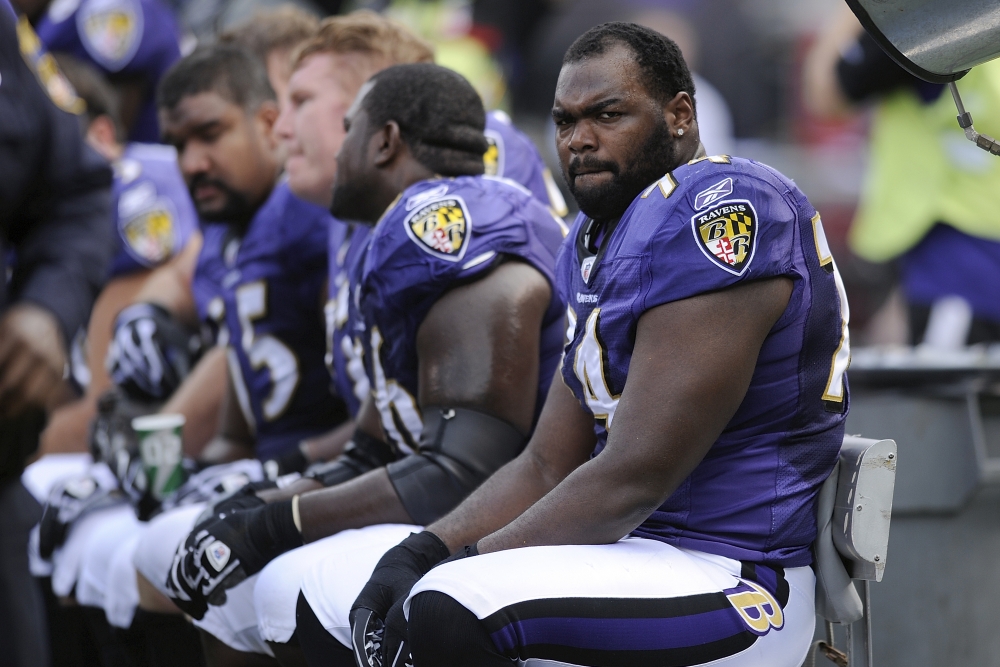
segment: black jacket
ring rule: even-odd
[[[67,344],[78,328],[85,325],[96,295],[103,285],[113,250],[110,203],[111,172],[107,162],[83,142],[79,117],[58,108],[49,96],[33,66],[32,53],[22,55],[17,36],[17,20],[7,0],[0,0],[0,271],[0,311],[15,301],[30,301],[49,309],[59,321]]]

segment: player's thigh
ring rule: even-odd
[[[271,649],[267,646],[258,629],[257,617],[254,607],[254,589],[260,576],[259,572],[226,591],[226,602],[221,605],[210,605],[202,619],[192,621],[195,626],[211,635],[232,649],[244,653],[255,653],[273,656]]]
[[[520,661],[601,667],[615,665],[731,665],[735,667],[798,667],[804,658],[814,630],[814,575],[809,567],[778,570],[678,548],[651,540],[628,538],[615,544],[524,548],[472,557],[437,567],[414,586],[406,606],[423,591],[437,591],[449,595],[481,620],[499,652]],[[435,619],[420,619],[423,627],[435,627]]]
[[[297,600],[304,573],[337,550],[337,545],[343,542],[339,535],[334,535],[303,546],[281,555],[269,564],[261,571],[254,589],[254,607],[256,611],[259,631],[266,641],[284,643],[289,641],[296,628],[295,616]]]
[[[78,581],[86,549],[92,538],[96,535],[110,522],[114,522],[124,516],[135,515],[130,505],[124,504],[94,510],[84,514],[74,521],[69,528],[64,543],[53,552],[51,560],[52,568],[52,589],[56,596],[64,597],[72,594]]]
[[[83,606],[103,607],[110,583],[112,560],[121,550],[123,544],[143,529],[131,506],[125,506],[108,513],[98,528],[90,537],[84,546],[76,592],[76,601]]]
[[[197,518],[205,508],[205,504],[194,504],[167,511],[151,520],[141,537],[133,557],[133,564],[137,572],[141,575],[161,593],[167,595],[166,583],[176,550],[181,543],[187,538],[194,526]]]
[[[344,531],[335,536],[338,540],[328,555],[305,572],[301,581],[301,592],[326,630],[345,646],[351,646],[349,616],[350,608],[371,576],[372,572],[384,553],[407,537],[410,533],[422,531],[422,527],[399,524],[383,524],[355,530]]]
[[[138,529],[123,540],[118,549],[111,558],[109,565],[106,591],[103,606],[109,625],[125,629],[131,626],[139,601],[139,594],[136,569],[133,563],[134,555],[141,537],[146,530],[147,524],[141,523]]]

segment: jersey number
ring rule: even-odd
[[[269,395],[262,403],[262,410],[265,420],[272,421],[281,416],[289,405],[299,381],[299,370],[297,357],[285,344],[272,335],[256,335],[254,329],[254,321],[267,315],[267,292],[266,283],[261,280],[241,286],[235,291],[237,311],[242,331],[240,343],[247,355],[253,369],[258,370],[266,366],[269,372],[272,386]]]
[[[610,431],[612,421],[621,395],[614,395],[606,383],[606,370],[608,363],[607,354],[597,331],[601,308],[595,308],[590,314],[586,322],[583,338],[577,349],[573,364],[574,372],[582,386],[587,405],[596,420],[604,422],[606,430]],[[568,318],[575,335],[576,320],[575,314]]]
[[[841,324],[840,340],[831,360],[830,371],[822,398],[829,408],[838,412],[842,411],[845,393],[844,386],[844,378],[851,361],[849,326],[850,313],[843,282],[831,253],[819,213],[812,218],[815,245],[821,267],[833,275],[840,302]]]
[[[414,399],[405,388],[401,386],[394,380],[387,380],[381,361],[381,348],[383,341],[380,331],[376,326],[371,333],[372,365],[375,385],[374,394],[375,403],[380,415],[384,432],[407,454],[417,449],[417,443],[423,427],[422,417]]]

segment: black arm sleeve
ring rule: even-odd
[[[908,73],[890,58],[867,32],[863,32],[855,43],[838,59],[836,67],[837,76],[842,92],[851,102],[859,103],[871,98],[889,93],[900,88],[912,88],[928,102],[936,98],[944,87],[926,83]]]
[[[527,441],[526,437],[512,425],[498,418],[473,410],[461,408],[428,408],[424,415],[424,425],[417,453],[389,464],[386,469],[404,507],[417,524],[428,525],[444,515],[456,506],[492,474],[520,453]]]
[[[356,429],[342,454],[332,461],[312,467],[304,476],[318,481],[325,487],[335,486],[377,468],[383,467],[397,458],[397,452],[386,443],[360,430]]]
[[[111,171],[106,162],[83,142],[78,117],[56,107],[19,51],[14,17],[5,4],[0,6],[0,227],[0,243],[15,250],[15,261],[8,294],[0,294],[0,305],[17,300],[29,300],[50,310],[60,322],[67,341],[87,320],[93,302],[104,281],[113,250],[110,197]]]

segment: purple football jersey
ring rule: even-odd
[[[418,381],[417,332],[429,310],[448,290],[486,274],[504,255],[517,257],[535,267],[554,285],[555,256],[564,236],[564,225],[522,187],[509,181],[485,177],[423,180],[407,189],[373,229],[364,262],[353,267],[354,300],[365,329],[357,334],[364,351],[364,361],[385,433],[404,453],[413,450],[423,428],[417,400]],[[539,383],[536,416],[543,402],[559,358],[562,339],[562,313],[565,307],[554,288],[551,304],[545,315],[541,335]]]
[[[742,404],[704,459],[672,495],[632,534],[731,558],[790,567],[808,565],[816,532],[814,496],[832,469],[841,446],[848,403],[846,369],[849,362],[848,311],[843,286],[827,244],[820,217],[793,182],[767,167],[745,159],[722,156],[692,161],[653,184],[636,199],[594,256],[584,243],[591,221],[579,215],[561,252],[557,272],[560,288],[569,304],[567,342],[562,367],[563,378],[594,419],[598,456],[606,443],[619,398],[626,384],[637,322],[645,311],[666,303],[768,277],[789,276],[794,287],[787,307],[764,341],[750,385]]]
[[[354,324],[358,321],[357,310],[350,296],[350,268],[357,265],[367,250],[371,227],[356,223],[345,223],[333,218],[329,236],[329,299],[324,309],[326,317],[327,345],[326,363],[336,392],[344,401],[351,416],[356,415],[364,398],[368,395],[370,386],[363,362],[361,346],[352,333]]]
[[[324,365],[326,343],[321,307],[328,278],[327,241],[331,219],[327,211],[294,197],[285,183],[280,183],[257,212],[241,239],[226,224],[208,224],[204,229],[205,239],[194,280],[194,291],[200,315],[208,322],[221,322],[220,343],[228,343],[230,366],[242,410],[256,435],[256,452],[259,459],[273,458],[296,447],[301,440],[334,428],[346,416],[342,402],[330,391],[328,375]]]
[[[181,251],[198,225],[196,212],[177,164],[176,151],[171,147],[155,144],[132,143],[125,148],[124,155],[115,165],[115,175],[112,189],[117,249],[108,277],[112,278],[157,266]]]
[[[509,117],[501,111],[490,111],[486,117],[486,128],[484,133],[490,146],[484,157],[485,175],[510,179],[526,187],[536,199],[549,206],[559,215],[566,215],[566,204],[538,150],[530,139],[513,125]]]
[[[192,293],[200,320],[211,332],[212,339],[218,346],[227,346],[229,342],[229,333],[225,317],[225,303],[222,285],[229,271],[235,267],[236,254],[239,248],[240,238],[228,225],[221,223],[201,223],[203,239],[192,283]]]
[[[144,87],[143,101],[129,136],[130,141],[156,142],[160,140],[155,99],[156,84],[169,67],[180,58],[178,26],[169,7],[159,0],[54,0],[35,30],[48,51],[66,52],[96,67],[113,81],[136,82]]]

